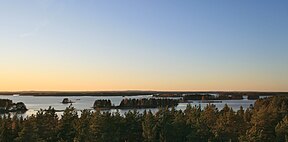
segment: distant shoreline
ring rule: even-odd
[[[234,95],[243,95],[247,96],[251,95],[268,96],[288,96],[288,92],[265,92],[241,91],[18,91],[20,92],[14,91],[16,92],[0,92],[0,95],[10,95],[31,96],[140,96],[144,95],[165,94],[179,94],[177,95],[186,94],[215,94]]]
[[[152,95],[156,92],[139,92],[121,91],[117,91],[113,92],[109,91],[105,92],[70,92],[48,92],[36,91],[34,92],[0,92],[0,95],[12,95],[29,96],[135,96],[148,95]]]

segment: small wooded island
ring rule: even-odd
[[[73,102],[67,98],[64,98],[62,101],[63,104],[73,103],[75,102]]]
[[[23,102],[21,102],[13,103],[12,100],[6,99],[0,99],[0,112],[1,114],[5,113],[14,112],[23,112],[23,113],[27,111],[28,110]]]
[[[96,100],[94,103],[93,108],[96,109],[132,109],[137,108],[135,109],[148,108],[167,107],[169,107],[177,106],[180,100],[174,99],[157,99],[153,98],[131,99],[127,99],[127,98],[122,100],[119,106],[113,106],[110,100]]]

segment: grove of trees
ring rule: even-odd
[[[0,141],[4,142],[93,142],[182,142],[189,141],[193,142],[222,141],[228,141],[271,142],[277,141],[282,142],[288,141],[288,97],[275,96],[263,99],[259,99],[254,103],[254,108],[245,110],[241,107],[238,111],[234,111],[233,109],[226,105],[222,110],[218,110],[213,104],[209,104],[203,109],[198,106],[194,106],[188,105],[185,110],[176,110],[173,108],[159,108],[158,112],[154,113],[147,111],[140,113],[135,110],[126,113],[122,115],[118,112],[114,113],[107,112],[83,110],[79,117],[76,110],[72,107],[67,107],[62,116],[59,118],[52,107],[46,110],[41,110],[35,115],[24,118],[12,117],[8,115],[3,115],[0,119]]]
[[[148,98],[134,99],[127,99],[127,98],[122,100],[119,106],[119,108],[149,108],[166,107],[174,107],[178,105],[179,101],[180,100],[174,99],[158,99],[152,98],[146,99]]]
[[[26,105],[22,102],[13,103],[12,100],[6,99],[0,99],[0,115],[1,113],[16,112],[26,112],[27,110]]]

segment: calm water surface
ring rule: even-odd
[[[61,103],[64,98],[68,98],[73,101],[74,101],[73,106],[74,107],[78,110],[80,115],[80,110],[88,109],[92,109],[95,100],[100,99],[110,99],[113,105],[119,105],[122,99],[127,98],[152,98],[152,95],[138,96],[129,96],[125,97],[119,96],[73,96],[69,97],[65,96],[38,96],[40,97],[34,96],[12,96],[0,95],[0,99],[9,99],[13,101],[14,103],[19,102],[24,102],[26,106],[29,110],[25,113],[20,115],[24,117],[29,116],[33,114],[35,114],[41,109],[46,109],[50,106],[56,109],[57,110],[63,110],[71,104],[63,104]],[[240,106],[241,106],[245,109],[255,102],[254,100],[250,100],[245,99],[241,100],[222,100],[222,103],[214,103],[219,110],[223,108],[226,103],[228,106],[233,108],[233,110],[239,110]],[[184,110],[186,107],[188,103],[179,103],[179,105],[175,108],[178,110]],[[194,106],[195,105],[199,106],[200,104],[201,108],[203,108],[208,104],[206,103],[200,103],[197,101],[193,101],[193,103],[189,103]],[[121,115],[130,110],[118,110]],[[150,110],[155,113],[158,109],[147,109],[145,110]],[[140,112],[143,112],[145,109],[136,109]],[[63,112],[57,112],[58,115],[61,116]],[[117,110],[113,109],[109,111],[112,112],[116,112]]]

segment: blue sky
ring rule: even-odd
[[[261,0],[184,0],[180,1],[170,0],[87,0],[83,1],[77,0],[0,0],[0,60],[2,73],[0,75],[0,90],[132,90],[136,89],[143,90],[255,90],[288,91],[288,63],[288,1],[282,0],[271,1]]]

